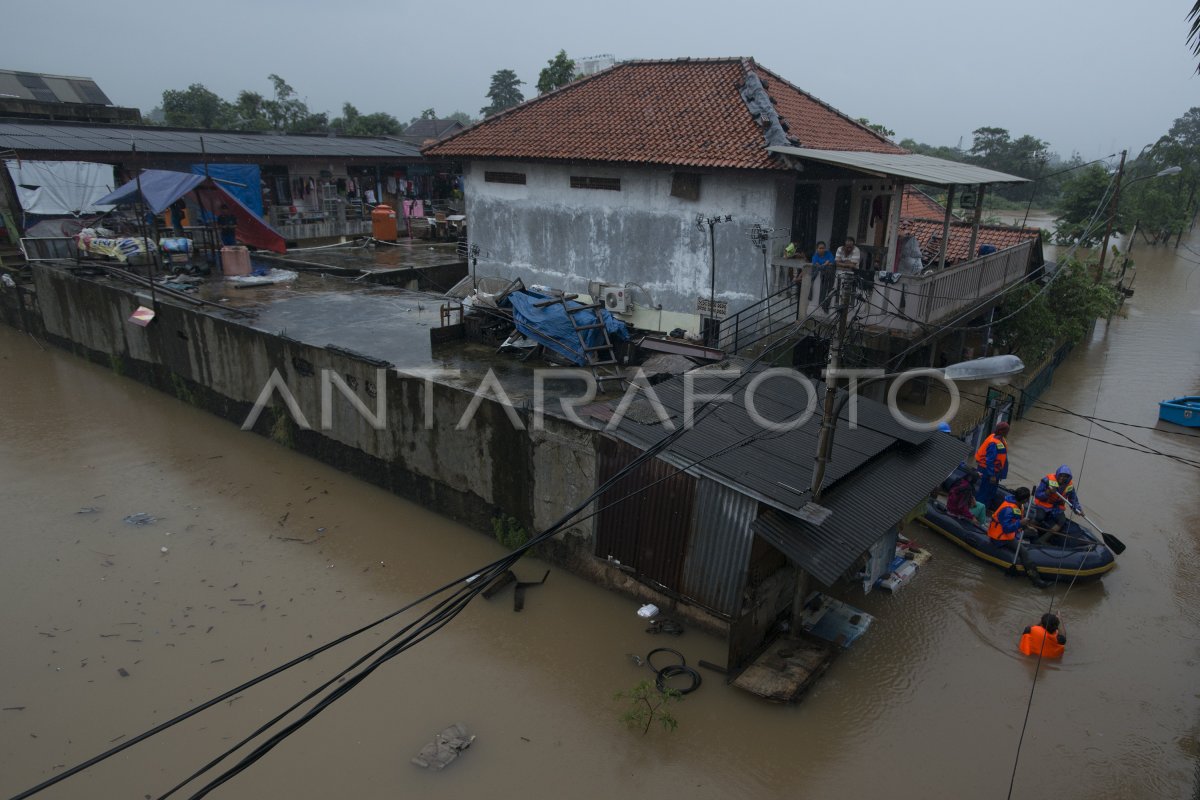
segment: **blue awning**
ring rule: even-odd
[[[177,200],[208,180],[204,175],[162,170],[143,170],[139,179],[132,180],[106,195],[98,201],[99,204],[112,205],[131,204],[139,201],[139,180],[141,192],[140,197],[152,213],[159,214],[166,210]]]

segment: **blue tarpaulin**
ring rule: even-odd
[[[205,182],[204,176],[165,170],[143,170],[140,176],[141,195],[150,211],[155,214],[160,214],[168,208],[178,199]],[[113,205],[132,204],[138,202],[138,179],[129,181],[103,197],[98,202],[102,204]]]
[[[541,308],[535,307],[537,303],[556,298],[531,291],[518,291],[508,294],[503,304],[512,307],[515,326],[519,332],[577,365],[586,365],[586,358],[580,347],[579,338],[563,305],[557,302]],[[628,331],[624,322],[616,319],[606,310],[601,309],[599,313],[611,342],[628,340]],[[603,334],[599,328],[581,332],[588,347],[599,347],[605,343]],[[596,310],[587,310],[574,313],[575,324],[581,327],[597,323]],[[574,301],[566,301],[573,308],[581,308],[584,304]]]
[[[263,215],[261,181],[261,171],[259,165],[249,164],[205,164],[192,164],[191,169],[192,173],[211,177],[228,192],[239,199],[242,204],[261,217]]]
[[[221,184],[203,175],[163,170],[143,170],[138,179],[132,180],[95,202],[110,205],[132,205],[139,201],[138,183],[140,179],[141,191],[140,198],[154,215],[161,213],[182,197],[190,197],[201,206],[204,216],[211,217],[225,206],[237,221],[236,228],[238,241],[255,247],[281,253],[286,251],[285,239]]]

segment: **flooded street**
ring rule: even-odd
[[[475,602],[443,632],[389,662],[335,706],[211,796],[224,798],[427,797],[703,797],[1005,797],[1035,668],[1015,647],[1021,629],[1060,601],[1069,642],[1063,663],[1042,665],[1023,746],[1013,797],[1193,797],[1200,754],[1200,472],[1164,458],[1101,443],[1123,439],[1077,418],[1040,410],[1015,424],[1010,440],[1014,476],[1031,482],[1062,462],[1072,464],[1088,516],[1129,545],[1114,571],[1097,582],[1043,592],[974,559],[925,528],[908,531],[935,555],[912,584],[895,595],[840,586],[835,593],[878,618],[797,707],[774,706],[723,684],[714,672],[677,708],[678,731],[641,736],[622,727],[613,694],[653,675],[625,655],[670,645],[696,661],[725,662],[725,642],[693,631],[667,641],[644,633],[635,602],[553,569],[546,585],[529,590],[525,610],[514,614],[510,592]],[[0,326],[0,489],[5,555],[1,565],[0,793],[9,796],[503,555],[493,540],[123,377]],[[1158,400],[1200,390],[1200,255],[1139,246],[1134,298],[1061,366],[1043,399],[1083,414],[1155,427]],[[42,793],[49,798],[156,797],[412,619],[410,614],[363,635]],[[459,720],[479,739],[443,773],[427,773],[408,762],[432,734]],[[1164,428],[1119,430],[1157,450],[1200,459],[1200,438]],[[520,581],[540,578],[546,566],[529,558],[516,567]],[[122,520],[141,511],[158,520],[138,527]],[[1035,419],[1097,437],[1093,442]]]

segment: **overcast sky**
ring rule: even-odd
[[[571,3],[525,0],[410,3],[399,0],[209,0],[196,4],[110,0],[81,17],[79,0],[6,1],[0,68],[93,77],[114,103],[149,110],[160,103],[162,90],[199,82],[231,101],[242,88],[270,94],[269,72],[281,74],[314,109],[336,116],[347,99],[363,112],[386,111],[405,121],[431,106],[442,115],[459,109],[478,116],[493,71],[510,67],[526,82],[526,97],[533,96],[539,70],[561,47],[573,58],[611,52],[617,59],[748,56],[852,117],[866,116],[920,142],[970,146],[972,129],[987,125],[1039,136],[1060,153],[1095,158],[1127,146],[1134,152],[1166,131],[1172,121],[1200,101],[1200,81],[1185,41],[1188,0],[1011,0],[1005,3],[931,0],[900,2],[733,2],[653,0]]]

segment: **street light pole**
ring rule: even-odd
[[[1094,282],[1099,283],[1102,279],[1109,242],[1119,202],[1124,167],[1127,155],[1127,150],[1122,150],[1120,162],[1117,174],[1114,195],[1109,207],[1109,211],[1103,243],[1098,266]]]

